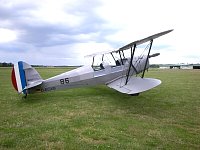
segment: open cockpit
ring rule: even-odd
[[[116,67],[121,66],[127,64],[130,59],[131,58],[125,57],[124,52],[123,54],[120,52],[110,51],[112,52],[109,52],[101,54],[93,55],[92,58],[93,58],[92,63],[91,65],[94,71],[97,71],[105,69],[109,67],[113,68]]]

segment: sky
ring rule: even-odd
[[[0,0],[0,62],[10,62],[15,63],[20,60],[35,65],[83,65],[85,62],[84,56],[100,51],[115,50],[129,43],[166,30],[174,29],[174,31],[157,39],[154,40],[151,53],[155,53],[159,52],[160,56],[153,58],[149,63],[158,64],[193,63],[200,63],[200,25],[199,16],[200,12],[198,0],[169,0],[165,1],[157,0],[141,0],[139,1],[133,0],[49,0]]]

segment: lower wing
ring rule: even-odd
[[[151,89],[159,85],[160,83],[161,85],[161,81],[157,79],[150,78],[146,78],[134,77],[132,76],[129,80],[127,84],[125,86],[124,84],[126,80],[126,77],[123,77],[113,81],[113,82],[108,83],[107,86],[116,90],[122,93],[131,94],[135,94],[143,92]]]

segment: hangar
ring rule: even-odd
[[[193,69],[200,69],[200,65],[193,65]]]

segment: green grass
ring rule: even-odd
[[[163,80],[161,85],[149,91],[143,93],[136,97],[132,97],[118,92],[105,86],[97,86],[86,88],[73,89],[39,94],[29,95],[27,99],[24,99],[15,92],[11,84],[10,79],[11,68],[0,68],[0,149],[200,149],[200,70],[150,70],[145,77],[153,77]],[[36,68],[44,79],[68,70],[67,68]]]

